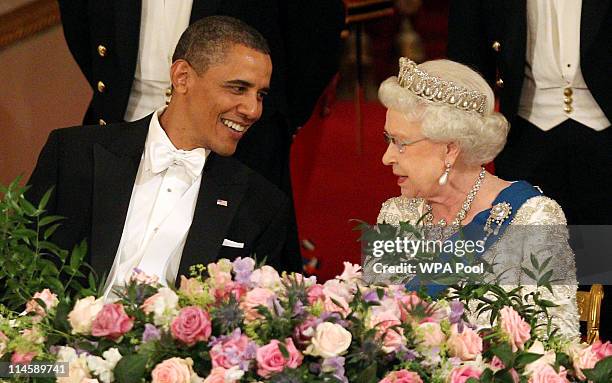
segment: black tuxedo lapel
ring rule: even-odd
[[[227,231],[248,186],[248,175],[245,167],[239,166],[236,160],[211,153],[206,163],[200,188],[193,219],[186,241],[179,268],[179,275],[187,275],[189,266],[200,263],[205,265],[216,260]],[[220,200],[227,201],[227,206],[216,203]]]
[[[583,0],[582,3],[581,22],[580,31],[580,49],[582,54],[588,50],[596,36],[606,16],[609,14],[608,9],[610,6],[610,0]],[[611,22],[609,19],[607,22]]]
[[[115,34],[114,39],[116,46],[117,55],[122,73],[130,78],[134,76],[138,55],[141,15],[141,1],[131,0],[115,0],[113,4],[114,8]]]
[[[91,254],[91,264],[99,274],[108,273],[112,265],[121,237],[135,180],[146,138],[150,116],[131,124],[123,124],[117,127],[121,136],[108,145],[95,144],[93,149],[94,161],[93,203],[92,212]]]
[[[193,2],[191,14],[190,19],[190,24],[191,24],[200,19],[204,17],[214,15],[220,6],[221,0],[194,0]]]

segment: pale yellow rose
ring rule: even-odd
[[[254,270],[250,277],[250,281],[254,283],[257,287],[266,288],[272,290],[276,290],[282,286],[280,276],[276,270],[270,266],[265,265],[258,269]]]
[[[96,316],[102,309],[104,305],[104,301],[101,299],[96,300],[92,295],[78,300],[73,309],[68,315],[68,320],[72,328],[72,334],[79,334],[90,335],[92,328],[92,323]]]
[[[81,356],[69,362],[68,376],[62,377],[57,377],[57,383],[80,383],[92,378],[91,374],[87,366],[86,360],[84,356]]]
[[[193,362],[190,358],[184,359],[173,357],[162,362],[156,365],[152,372],[152,383],[190,383],[192,378],[192,374],[196,374],[192,370]]]
[[[450,355],[458,357],[464,361],[469,360],[473,360],[482,353],[483,347],[482,339],[475,331],[464,325],[463,332],[459,332],[456,324],[453,324],[451,328],[451,335],[447,343],[449,349]]]
[[[309,345],[305,353],[315,356],[320,356],[324,358],[329,358],[338,356],[345,352],[350,346],[352,339],[352,334],[341,326],[341,325],[329,322],[323,322],[316,327],[314,335],[311,340],[311,345]]]

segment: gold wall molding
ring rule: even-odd
[[[15,42],[28,37],[48,28],[60,23],[60,15],[57,0],[35,0],[10,11],[0,15],[0,49],[1,49]]]

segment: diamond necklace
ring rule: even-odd
[[[438,226],[445,230],[443,230],[443,235],[447,238],[459,230],[461,223],[465,218],[471,207],[471,205],[477,194],[485,177],[486,171],[484,167],[481,167],[481,170],[477,179],[470,191],[469,191],[465,200],[463,203],[461,208],[448,229],[446,220],[442,219],[439,219]],[[431,205],[427,204],[425,206],[426,212],[425,223],[426,229],[434,229],[433,216]]]

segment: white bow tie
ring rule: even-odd
[[[183,166],[192,179],[194,179],[198,177],[202,171],[206,159],[204,155],[195,150],[190,151],[178,150],[161,143],[156,143],[151,148],[150,155],[151,171],[156,174],[168,169],[171,165]]]

